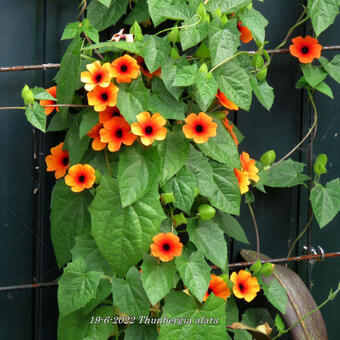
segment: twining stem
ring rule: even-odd
[[[254,213],[250,203],[248,203],[248,207],[250,211],[252,218],[255,231],[256,237],[256,256],[257,260],[259,258],[260,248],[260,241],[258,228]]]
[[[108,152],[105,148],[105,160],[108,171],[109,176],[113,176],[112,175],[111,167],[109,161]]]
[[[297,243],[309,228],[311,226],[313,218],[313,214],[312,214],[304,228],[297,237],[294,241],[289,249],[287,256],[287,258],[290,257]]]
[[[218,68],[229,61],[238,56],[242,54],[249,54],[249,52],[247,51],[240,51],[238,52],[230,57],[229,57],[218,64],[212,68],[209,72],[210,73],[211,73]]]
[[[43,107],[90,107],[89,105],[85,105],[71,104],[54,104],[52,105],[40,105]],[[0,107],[0,110],[4,110],[19,109],[25,110],[27,108],[25,107]]]
[[[198,17],[198,21],[193,23],[194,24],[179,26],[178,27],[176,26],[169,28],[164,29],[160,31],[155,34],[156,36],[167,31],[170,31],[176,29],[180,29],[187,28],[195,26],[200,23],[201,19],[201,16],[200,15],[196,13],[194,16],[194,17]]]
[[[298,144],[283,157],[278,161],[274,163],[273,164],[268,170],[269,170],[283,161],[296,151],[305,141],[312,133],[314,130],[314,136],[315,134],[315,128],[317,125],[317,119],[318,115],[315,103],[310,90],[308,90],[308,95],[312,105],[314,112],[314,120],[312,125],[305,136],[303,138]]]
[[[337,290],[333,292],[331,291],[328,297],[324,302],[308,313],[291,326],[288,328],[284,330],[274,337],[273,336],[272,340],[275,340],[279,338],[290,331],[300,323],[307,318],[320,309],[330,301],[334,299],[339,292],[340,290],[340,282],[339,284]]]
[[[27,108],[25,107],[0,107],[0,110],[4,110],[17,109],[21,109],[25,110]]]

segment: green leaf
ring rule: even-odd
[[[120,198],[117,180],[103,174],[100,185],[97,188],[97,193],[95,198],[89,208],[91,214],[92,226],[92,234],[101,253],[106,260],[119,275],[123,276],[130,268],[141,260],[142,254],[148,251],[152,242],[152,237],[159,232],[161,223],[165,217],[159,201],[159,195],[156,189],[149,191],[143,198],[131,205],[125,208],[121,208]]]
[[[245,7],[244,11],[239,13],[239,16],[242,22],[242,24],[248,28],[256,39],[263,44],[265,39],[265,28],[268,24],[268,22],[261,13],[253,8],[251,10]]]
[[[98,112],[94,111],[93,108],[87,108],[78,113],[80,114],[82,119],[79,128],[79,137],[80,139],[84,137],[95,125],[99,123],[99,117]]]
[[[203,298],[208,289],[211,277],[210,278],[210,274],[211,268],[206,262],[202,253],[198,251],[193,252],[186,248],[184,248],[181,256],[176,258],[176,266],[179,272],[184,284],[195,297],[201,302]]]
[[[190,215],[190,211],[195,198],[195,190],[197,186],[197,182],[191,171],[189,171],[187,167],[183,166],[181,170],[177,174],[170,182],[174,196],[175,200],[174,205],[175,207],[180,209]]]
[[[96,43],[99,43],[99,33],[97,29],[93,26],[92,25],[88,19],[84,19],[82,22],[82,29],[85,34],[93,41]]]
[[[204,256],[216,265],[220,267],[223,271],[227,271],[227,245],[223,233],[217,224],[212,220],[204,221],[199,218],[197,226],[193,220],[189,220],[187,226],[187,231],[188,231],[190,240],[194,243],[198,250],[202,252]]]
[[[199,73],[196,86],[195,99],[195,100],[200,107],[201,110],[205,112],[208,109],[212,102],[215,98],[218,88],[217,83],[214,77],[210,77],[204,74],[200,73]]]
[[[180,320],[177,322],[162,322],[160,329],[159,340],[188,339],[203,339],[226,340],[230,340],[231,339],[226,331],[226,313],[225,315],[226,304],[225,300],[217,297],[213,294],[211,294],[205,303],[199,306],[193,297],[189,296],[182,292],[174,291],[165,298],[165,304],[163,308],[163,313],[162,318],[173,319]],[[182,320],[183,323],[178,323]]]
[[[92,271],[86,271],[86,263],[82,258],[78,258],[67,265],[62,276],[58,282],[58,298],[59,312],[61,316],[65,316],[83,307],[91,300],[96,297],[96,294],[99,283],[99,281],[103,274],[102,272]]]
[[[340,54],[338,55],[336,55],[329,63],[328,60],[326,58],[322,57],[319,58],[319,60],[323,67],[327,72],[336,82],[340,83]]]
[[[240,242],[247,244],[249,244],[249,242],[243,229],[237,220],[230,215],[219,211],[217,211],[215,216],[213,219],[214,221],[224,233]]]
[[[192,64],[192,65],[181,67],[177,72],[174,83],[175,86],[189,86],[197,82],[198,72],[197,64]]]
[[[188,6],[185,1],[179,0],[173,0],[151,1],[148,0],[149,10],[150,13],[155,26],[159,25],[159,18],[164,18],[175,20],[180,20],[187,19],[190,15],[190,11]]]
[[[149,110],[153,113],[159,112],[164,118],[169,119],[183,120],[185,117],[185,112],[186,106],[183,101],[177,101],[167,90],[162,80],[158,78],[153,79],[152,84],[152,94],[149,99]]]
[[[141,275],[135,267],[131,267],[126,276],[126,280],[119,278],[114,278],[112,284],[112,290],[114,305],[118,307],[121,312],[133,316],[138,317],[144,315],[148,315],[149,311],[149,305],[150,303],[146,294],[143,287],[141,279]]]
[[[118,21],[126,12],[127,7],[128,3],[128,0],[112,0],[109,9],[98,0],[93,0],[87,7],[87,17],[90,21],[94,27],[101,31],[111,26],[114,26]],[[108,2],[108,0],[105,1]]]
[[[159,155],[161,156],[161,163],[162,175],[161,184],[163,185],[175,175],[182,167],[186,162],[188,158],[189,152],[189,141],[184,136],[180,128],[177,128],[173,130],[168,130],[166,139],[157,145]]]
[[[158,14],[158,11],[156,7],[159,2],[159,0],[147,0],[148,8],[152,21],[155,27],[156,27],[161,23],[166,20],[166,17],[161,16],[163,15]]]
[[[270,281],[269,285],[265,284],[262,285],[263,291],[269,302],[283,314],[287,313],[286,312],[286,308],[288,300],[286,291],[277,280],[278,279],[274,278]]]
[[[148,36],[148,38],[144,45],[143,51],[143,55],[145,63],[148,69],[151,73],[158,69],[166,58],[168,57],[171,48],[169,40],[166,36],[162,38],[157,36],[153,35],[152,36]]]
[[[125,328],[125,333],[124,340],[157,340],[158,336],[156,325],[152,325],[136,323],[131,325],[126,329]]]
[[[87,208],[91,200],[91,195],[87,190],[80,193],[73,193],[63,180],[58,180],[52,192],[51,207],[51,213],[50,217],[51,223],[51,237],[56,258],[59,267],[61,267],[71,259],[71,250],[75,243],[75,237],[84,233],[84,231],[89,230],[91,223],[89,213]]]
[[[47,92],[44,88],[35,86],[35,87],[31,89],[34,95],[34,99],[37,100],[49,100],[56,101],[56,98],[52,96],[49,92]]]
[[[175,276],[176,271],[176,267],[174,261],[166,262],[162,262],[158,263],[157,259],[148,255],[143,255],[143,263],[141,267],[142,271],[141,277],[145,291],[152,305],[154,305],[168,294],[172,287]]]
[[[310,199],[312,206],[314,214],[319,224],[320,228],[322,228],[330,222],[336,215],[340,210],[340,188],[339,177],[327,183],[325,187],[318,183],[315,186],[311,191],[310,195]]]
[[[250,109],[252,97],[252,89],[250,85],[249,77],[244,68],[238,65],[236,61],[232,60],[222,66],[215,71],[215,76],[217,80],[220,89],[227,97],[229,99],[241,108],[247,111]]]
[[[150,18],[147,1],[145,0],[138,0],[138,1],[135,5],[132,10],[127,17],[124,22],[124,24],[128,25],[132,25],[136,20],[139,23],[143,22]]]
[[[226,13],[230,14],[239,10],[240,9],[245,7],[249,5],[253,1],[249,0],[210,0],[207,4],[206,6],[207,10],[211,12],[211,13],[215,12],[218,8],[220,9],[222,13]]]
[[[332,99],[334,99],[333,93],[331,88],[324,82],[319,83],[315,88],[318,91],[326,95]]]
[[[277,314],[275,318],[275,325],[278,331],[280,332],[284,331],[285,327],[284,323],[280,315],[281,314]]]
[[[311,87],[315,88],[316,86],[326,78],[327,74],[322,68],[322,67],[315,66],[310,64],[302,64],[301,66],[305,79]]]
[[[72,165],[80,163],[84,155],[88,148],[90,142],[90,138],[86,135],[80,139],[81,132],[80,134],[80,128],[82,116],[79,114],[74,117],[70,127],[65,137],[65,149],[69,151],[70,166]]]
[[[120,84],[119,88],[120,88],[118,95],[117,102],[117,106],[122,114],[129,124],[136,121],[136,115],[148,109],[149,96],[150,96],[149,90],[145,87],[141,78],[141,77],[130,84]]]
[[[46,132],[46,120],[47,120],[44,108],[36,102],[34,102],[33,105],[30,105],[26,107],[25,114],[27,119],[32,125],[38,129],[43,132]]]
[[[235,322],[239,322],[239,311],[236,303],[236,299],[234,296],[230,296],[228,299],[228,308],[226,308],[226,324],[229,325],[230,325]]]
[[[302,174],[305,164],[301,163],[288,159],[274,166],[268,170],[264,170],[259,172],[260,181],[258,182],[266,186],[273,187],[290,187],[304,183],[304,181],[310,178],[306,175]]]
[[[111,0],[98,0],[98,1],[108,8],[109,8],[110,4],[111,4]]]
[[[233,168],[238,168],[240,165],[240,160],[238,151],[234,141],[229,133],[223,125],[220,120],[216,120],[217,125],[217,132],[215,137],[209,138],[208,142],[204,143],[197,144],[197,145],[205,155],[217,161],[228,165]]]
[[[334,22],[335,18],[339,12],[339,5],[336,0],[308,0],[308,4],[309,12],[313,26],[315,32],[317,36],[330,26]]]
[[[83,50],[92,50],[97,49],[101,51],[102,52],[118,52],[121,50],[127,51],[133,53],[140,55],[142,54],[142,51],[143,43],[139,41],[132,42],[120,41],[117,42],[113,41],[106,41],[108,42],[104,42],[90,45],[83,48]]]
[[[82,43],[82,41],[79,36],[76,36],[69,45],[66,50],[61,60],[60,68],[55,78],[57,85],[57,98],[59,104],[72,104],[73,99],[75,91],[77,90],[80,76],[80,50]],[[60,115],[65,124],[67,120],[68,111],[68,107],[60,107],[58,115]]]
[[[207,21],[202,22],[202,18],[200,18],[195,14],[193,17],[184,21],[181,26],[184,27],[180,31],[180,40],[183,51],[196,45],[202,41],[208,34],[209,30],[209,22]]]
[[[256,97],[263,106],[269,111],[271,108],[273,104],[274,100],[274,92],[272,87],[268,84],[266,80],[261,81],[263,82],[258,82],[258,80],[252,75],[251,74],[249,81],[250,79],[250,84],[253,91]]]
[[[227,23],[224,29],[219,30],[215,33],[209,38],[209,45],[212,61],[212,66],[215,66],[233,55],[237,52],[237,48],[240,46],[240,42],[239,38],[240,34],[237,28],[237,21],[234,19],[230,19]]]
[[[72,120],[70,116],[67,116],[67,121],[65,122],[63,121],[61,116],[59,114],[55,114],[57,115],[54,115],[49,123],[47,130],[47,132],[63,131],[64,130],[68,129],[71,124]]]
[[[64,30],[62,35],[61,40],[65,40],[72,39],[81,31],[81,27],[79,22],[68,23]]]
[[[152,147],[148,149],[143,149],[136,147],[124,148],[126,149],[119,153],[118,174],[118,184],[121,200],[122,207],[124,208],[138,200],[146,194],[155,183],[158,184],[160,172],[160,160],[156,148]]]

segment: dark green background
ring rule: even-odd
[[[26,120],[23,111],[0,111],[1,152],[0,157],[1,180],[0,253],[0,286],[53,281],[59,276],[49,237],[49,211],[50,191],[53,184],[53,176],[45,172],[44,156],[60,139],[57,134],[42,135],[33,130]],[[310,123],[312,110],[301,90],[295,90],[295,84],[300,76],[298,61],[287,54],[274,57],[267,80],[275,89],[276,98],[272,111],[268,112],[254,99],[250,112],[239,112],[235,118],[240,129],[247,137],[240,147],[240,151],[244,150],[257,160],[267,149],[275,149],[279,158],[287,153],[301,138],[306,132]],[[63,0],[2,1],[0,16],[0,41],[1,49],[0,66],[25,65],[52,62],[59,62],[66,45],[59,40],[66,23],[77,20],[77,1]],[[270,189],[267,196],[257,192],[254,208],[261,234],[261,251],[272,257],[282,257],[286,255],[289,244],[304,226],[308,217],[308,191],[303,188],[287,189]],[[0,339],[36,339],[43,340],[56,338],[57,301],[55,288],[0,292]],[[332,100],[322,95],[316,95],[316,103],[319,109],[318,133],[312,150],[308,149],[306,144],[294,155],[294,159],[306,162],[309,156],[315,157],[318,153],[327,153],[329,159],[328,172],[322,179],[323,183],[339,176],[340,160],[339,154],[340,122],[339,108],[340,100],[339,85],[330,81],[336,99]],[[294,24],[301,10],[297,0],[271,1],[256,5],[270,22],[267,32],[267,38],[270,42],[269,47],[275,47],[284,37],[289,27]],[[35,71],[0,73],[0,106],[21,106],[20,91],[24,84],[50,87],[56,71]],[[340,277],[338,258],[321,263],[313,263],[309,276],[305,264],[293,265],[309,285],[317,302],[321,302],[326,298],[331,287],[335,288]],[[337,229],[340,221],[340,215],[322,231],[314,223],[310,237],[312,246],[320,245],[328,252],[340,250],[340,233]],[[323,311],[330,339],[336,339],[339,299],[325,307]],[[321,34],[320,40],[323,45],[339,45],[340,18],[326,33]],[[252,224],[248,210],[243,207],[240,220],[254,248],[255,242]],[[243,246],[235,242],[230,246],[230,261],[238,260],[238,251]],[[298,254],[302,253],[302,246],[308,243],[306,238],[298,244]],[[300,34],[308,33],[309,27],[301,27]],[[335,52],[326,52],[322,54],[330,59]]]

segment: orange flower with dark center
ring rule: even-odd
[[[141,142],[147,146],[152,144],[156,140],[160,141],[165,139],[167,132],[167,128],[163,127],[166,123],[166,119],[164,119],[158,112],[152,115],[148,112],[142,112],[136,116],[138,123],[134,122],[131,126],[131,131],[136,135],[141,137]]]
[[[322,45],[318,44],[318,40],[310,36],[306,36],[305,39],[300,36],[299,36],[293,39],[292,38],[293,45],[290,45],[289,48],[290,54],[295,57],[298,58],[301,63],[310,63],[312,62],[314,58],[320,58],[322,49]]]
[[[240,38],[240,39],[243,43],[247,43],[253,40],[253,37],[251,32],[245,25],[244,27],[240,21],[237,23],[237,27],[240,33],[241,33]]]
[[[216,133],[217,123],[213,122],[213,118],[209,116],[203,112],[198,113],[200,114],[191,113],[188,117],[184,118],[186,123],[182,128],[184,134],[186,138],[192,138],[197,143],[204,143],[208,141],[210,137],[215,137]]]
[[[98,86],[103,87],[107,87],[110,85],[112,76],[111,74],[112,70],[112,66],[108,63],[101,65],[100,61],[96,61],[94,62],[86,65],[88,72],[87,71],[81,72],[81,81],[85,83],[84,89],[88,91],[92,91],[94,88]]]
[[[250,273],[244,270],[240,270],[238,273],[234,272],[232,274],[230,278],[230,279],[234,284],[233,288],[233,292],[236,297],[241,299],[243,298],[248,302],[252,301],[260,290],[260,286],[259,285],[256,277],[252,277]]]
[[[73,166],[69,169],[68,173],[65,177],[65,183],[69,186],[70,186],[72,191],[75,192],[80,192],[84,190],[84,189],[88,189],[92,187],[94,183],[96,178],[95,173],[95,169],[91,166],[87,164],[83,165],[82,164],[78,164]]]
[[[241,194],[243,194],[249,191],[249,187],[250,183],[248,174],[246,171],[235,168],[234,171],[235,174],[238,180],[239,185]]]
[[[96,151],[100,151],[104,149],[106,147],[107,143],[102,142],[100,137],[99,130],[103,128],[103,124],[99,123],[98,122],[87,134],[88,136],[93,139],[92,144],[91,142],[92,149]]]
[[[145,63],[144,58],[143,58],[140,56],[137,57],[137,62],[140,67],[142,74],[148,78],[151,79],[155,76],[161,76],[161,68],[159,68],[153,72],[151,74],[149,71]]]
[[[125,55],[114,60],[111,65],[113,69],[112,74],[116,79],[117,83],[130,83],[132,79],[136,79],[138,77],[140,68],[136,60],[132,57],[126,54]]]
[[[237,110],[239,109],[237,105],[232,102],[232,101],[227,98],[225,94],[218,89],[216,96],[218,98],[220,105],[221,105],[228,109],[233,110]]]
[[[44,107],[45,113],[47,115],[51,114],[56,108],[57,113],[58,111],[59,113],[59,107],[55,106],[50,106],[48,107]],[[56,99],[56,94],[57,88],[56,86],[52,86],[52,87],[44,90]],[[40,100],[40,102],[39,102],[41,106],[50,105],[54,105],[55,103],[55,101],[51,100]]]
[[[119,89],[118,87],[111,83],[108,87],[103,87],[97,86],[92,92],[88,92],[87,95],[89,105],[93,105],[94,106],[94,110],[98,112],[103,111],[108,107],[106,106],[112,107],[116,106],[117,101],[117,97]]]
[[[243,151],[241,155],[240,156],[241,165],[242,169],[248,173],[248,177],[255,182],[257,182],[259,181],[259,177],[257,174],[259,171],[255,164],[255,160],[250,158],[249,154]]]
[[[69,166],[69,154],[67,150],[63,150],[64,143],[63,142],[50,149],[51,153],[51,154],[46,157],[45,161],[47,165],[47,171],[55,171],[55,178],[58,179],[64,176]]]
[[[233,127],[234,127],[229,121],[226,117],[223,122],[223,123],[225,127],[228,131],[234,141],[236,146],[238,146],[239,142],[238,143],[237,137],[234,131],[233,132]]]
[[[114,117],[104,123],[103,128],[99,131],[102,142],[108,143],[108,147],[109,151],[114,152],[119,151],[121,144],[128,145],[132,145],[137,137],[131,133],[130,125],[127,123],[123,117]]]
[[[211,279],[209,285],[209,287],[202,301],[206,301],[210,294],[214,292],[215,296],[219,297],[225,300],[231,295],[230,291],[226,282],[220,277],[213,274],[211,274]]]
[[[99,122],[103,124],[104,123],[114,117],[122,117],[119,110],[116,106],[112,107],[107,107],[104,111],[100,112],[99,113]]]
[[[181,256],[183,244],[180,241],[179,237],[174,234],[169,232],[170,233],[160,233],[156,235],[152,239],[154,243],[150,245],[151,253],[154,257],[158,257],[161,261],[165,262],[169,262],[175,257]]]

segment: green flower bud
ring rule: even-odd
[[[276,158],[276,154],[274,150],[270,150],[266,152],[261,156],[260,161],[264,166],[266,166],[270,165],[274,162]]]
[[[259,260],[253,264],[250,268],[251,271],[255,274],[261,270],[262,266],[261,261]]]
[[[168,37],[169,41],[173,43],[174,44],[180,41],[180,37],[179,30],[177,27],[174,27],[170,32],[168,35]]]
[[[198,207],[198,216],[204,221],[205,221],[209,220],[213,218],[216,212],[216,211],[212,206],[205,204],[203,204]]]
[[[134,41],[144,41],[144,36],[143,36],[141,28],[137,21],[135,21],[131,27],[130,30],[130,34],[133,34],[134,36]]]
[[[25,105],[30,105],[34,103],[34,96],[33,92],[32,92],[27,84],[26,84],[22,90],[21,93],[21,95],[24,101]]]
[[[221,19],[222,26],[224,27],[228,21],[228,19],[226,15],[223,15]]]
[[[266,78],[267,74],[267,67],[264,67],[266,68],[262,68],[256,75],[256,77],[260,82],[262,81]]]
[[[173,222],[175,227],[180,226],[182,224],[187,224],[187,221],[183,213],[179,213],[181,214],[174,215],[173,218]]]
[[[206,9],[203,3],[200,3],[200,4],[197,9],[196,13],[201,17],[202,20],[206,15],[207,14]]]
[[[180,59],[180,56],[178,50],[176,46],[175,46],[171,49],[170,53],[170,57],[174,60]]]
[[[226,111],[217,111],[213,112],[214,116],[218,119],[220,120],[224,120],[226,117]]]
[[[260,273],[264,276],[268,277],[272,275],[273,272],[275,267],[274,264],[270,263],[264,263],[262,267]]]
[[[210,57],[210,51],[203,42],[201,44],[197,50],[196,49],[195,56],[202,59],[209,59]]]
[[[220,18],[222,18],[222,13],[219,7],[213,14],[213,16]]]
[[[263,52],[264,57],[265,57],[267,62],[271,61],[270,60],[270,57],[267,51],[264,49]]]
[[[175,202],[174,194],[172,192],[170,193],[165,193],[161,194],[161,200],[163,204],[167,204]]]
[[[263,67],[264,63],[263,57],[261,55],[257,54],[255,54],[252,58],[252,64],[255,69],[261,69]]]
[[[100,184],[101,180],[101,171],[97,169],[95,171],[95,184]]]
[[[195,187],[194,196],[195,198],[199,195],[200,191],[197,187]]]
[[[207,67],[206,63],[204,63],[200,66],[199,71],[200,73],[207,74],[208,72],[208,65]]]
[[[327,171],[326,167],[327,163],[327,158],[326,154],[319,154],[316,159],[313,167],[314,169],[314,173],[318,175],[321,175],[326,173]]]

